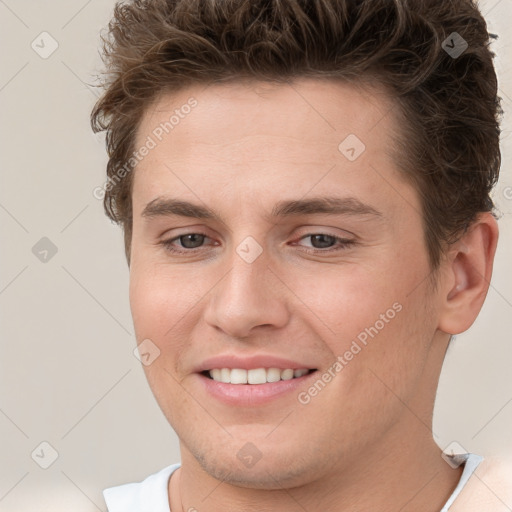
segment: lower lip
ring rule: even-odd
[[[298,393],[304,385],[305,381],[313,376],[317,372],[315,371],[301,377],[269,383],[261,384],[228,384],[216,381],[201,374],[198,374],[207,392],[219,400],[229,405],[250,407],[265,404],[290,393],[294,392]]]

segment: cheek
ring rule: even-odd
[[[307,307],[309,320],[316,325],[315,330],[320,335],[335,359],[341,355],[343,366],[351,369],[343,380],[345,386],[359,386],[364,380],[367,389],[369,376],[375,384],[375,378],[371,372],[384,379],[396,390],[407,388],[407,383],[420,373],[426,358],[430,340],[435,330],[433,314],[425,310],[425,305],[433,299],[427,295],[425,283],[419,285],[428,273],[428,269],[397,259],[398,263],[392,261],[387,265],[380,266],[378,272],[372,268],[356,265],[337,268],[294,281],[300,283],[294,290]]]
[[[171,408],[167,404],[172,403],[174,408],[179,407],[186,397],[181,391],[175,366],[179,360],[179,355],[185,350],[186,331],[190,330],[194,307],[200,300],[201,292],[189,284],[175,272],[170,272],[168,268],[153,264],[140,264],[135,257],[130,268],[130,286],[129,290],[130,306],[138,345],[149,340],[158,350],[151,348],[152,354],[158,354],[151,363],[143,366],[148,382],[165,415],[171,420]]]
[[[210,292],[219,276],[187,271],[177,266],[172,267],[161,263],[149,261],[150,259],[135,258],[130,271],[130,305],[137,343],[149,339],[157,348],[158,357],[149,365],[143,367],[149,383],[159,402],[181,401],[180,387],[175,379],[181,381],[183,374],[182,362],[184,358],[189,352],[191,339],[200,338],[195,331],[203,325],[200,316]]]
[[[297,276],[289,275],[286,280],[291,283],[298,283],[292,289],[305,307],[305,311],[309,310],[316,318],[316,322],[319,326],[323,325],[330,336],[336,338],[338,334],[340,341],[355,336],[378,321],[381,329],[380,315],[391,309],[387,315],[394,318],[396,311],[392,305],[401,299],[401,291],[394,286],[392,276],[389,270],[381,270],[377,273],[372,269],[359,265],[349,264],[337,267],[331,266],[326,270],[305,275]],[[344,348],[342,343],[339,348]]]
[[[141,268],[136,265],[132,265],[130,276],[130,306],[138,342],[145,338],[156,338],[160,339],[164,328],[168,323],[167,313],[174,311],[173,297],[170,291],[171,287],[166,284],[165,279],[160,278],[156,273],[151,273]],[[161,335],[156,336],[157,332]]]
[[[167,339],[181,329],[186,322],[189,315],[193,313],[195,306],[199,304],[207,292],[207,288],[203,287],[200,280],[191,279],[189,274],[185,277],[183,272],[175,269],[171,272],[169,268],[164,265],[150,263],[140,264],[136,260],[130,269],[130,306],[138,340],[151,336],[162,341]]]

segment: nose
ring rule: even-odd
[[[263,254],[251,263],[244,261],[234,250],[230,262],[230,270],[213,289],[209,296],[209,300],[204,315],[205,321],[211,326],[231,337],[240,339],[249,337],[260,329],[281,328],[289,322],[289,312],[286,300],[286,288],[277,276],[275,272],[268,267],[268,262]]]

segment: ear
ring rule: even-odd
[[[498,228],[496,220],[491,213],[486,212],[479,215],[463,236],[451,246],[445,260],[442,264],[445,268],[443,284],[439,291],[443,294],[438,329],[449,334],[458,334],[466,330],[472,325],[480,311],[488,291],[492,274],[493,263],[498,237]]]

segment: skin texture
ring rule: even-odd
[[[365,510],[438,512],[459,480],[462,469],[452,469],[441,457],[430,430],[436,388],[449,336],[466,330],[477,316],[486,295],[497,238],[496,222],[490,214],[482,214],[462,239],[449,248],[435,277],[432,273],[425,244],[418,192],[403,178],[391,156],[391,136],[400,134],[391,101],[382,91],[325,81],[303,79],[290,84],[239,83],[191,87],[172,95],[164,95],[147,110],[137,131],[137,148],[179,107],[193,97],[198,103],[136,166],[133,188],[133,230],[130,273],[130,302],[138,342],[148,338],[160,349],[160,356],[144,368],[152,390],[162,410],[179,437],[183,467],[169,480],[171,512],[185,510],[232,511]],[[220,354],[270,355],[292,359],[318,371],[315,378],[304,382],[303,393],[347,351],[359,334],[374,325],[393,305],[399,310],[308,404],[300,403],[295,392],[254,407],[232,407],[208,395],[195,368],[206,359]],[[277,201],[326,197],[355,198],[380,214],[313,214],[268,218]],[[142,216],[146,204],[167,196],[214,209],[220,220],[174,216]],[[352,162],[337,147],[351,133],[364,143],[366,150]],[[250,264],[235,251],[249,235],[257,241],[263,252]],[[247,442],[255,446],[262,458],[247,468],[236,455]],[[188,250],[177,237],[189,233],[205,233],[204,244]],[[310,235],[324,234],[353,241],[345,246],[332,239],[323,250]],[[179,254],[170,252],[161,242],[170,240]]]

